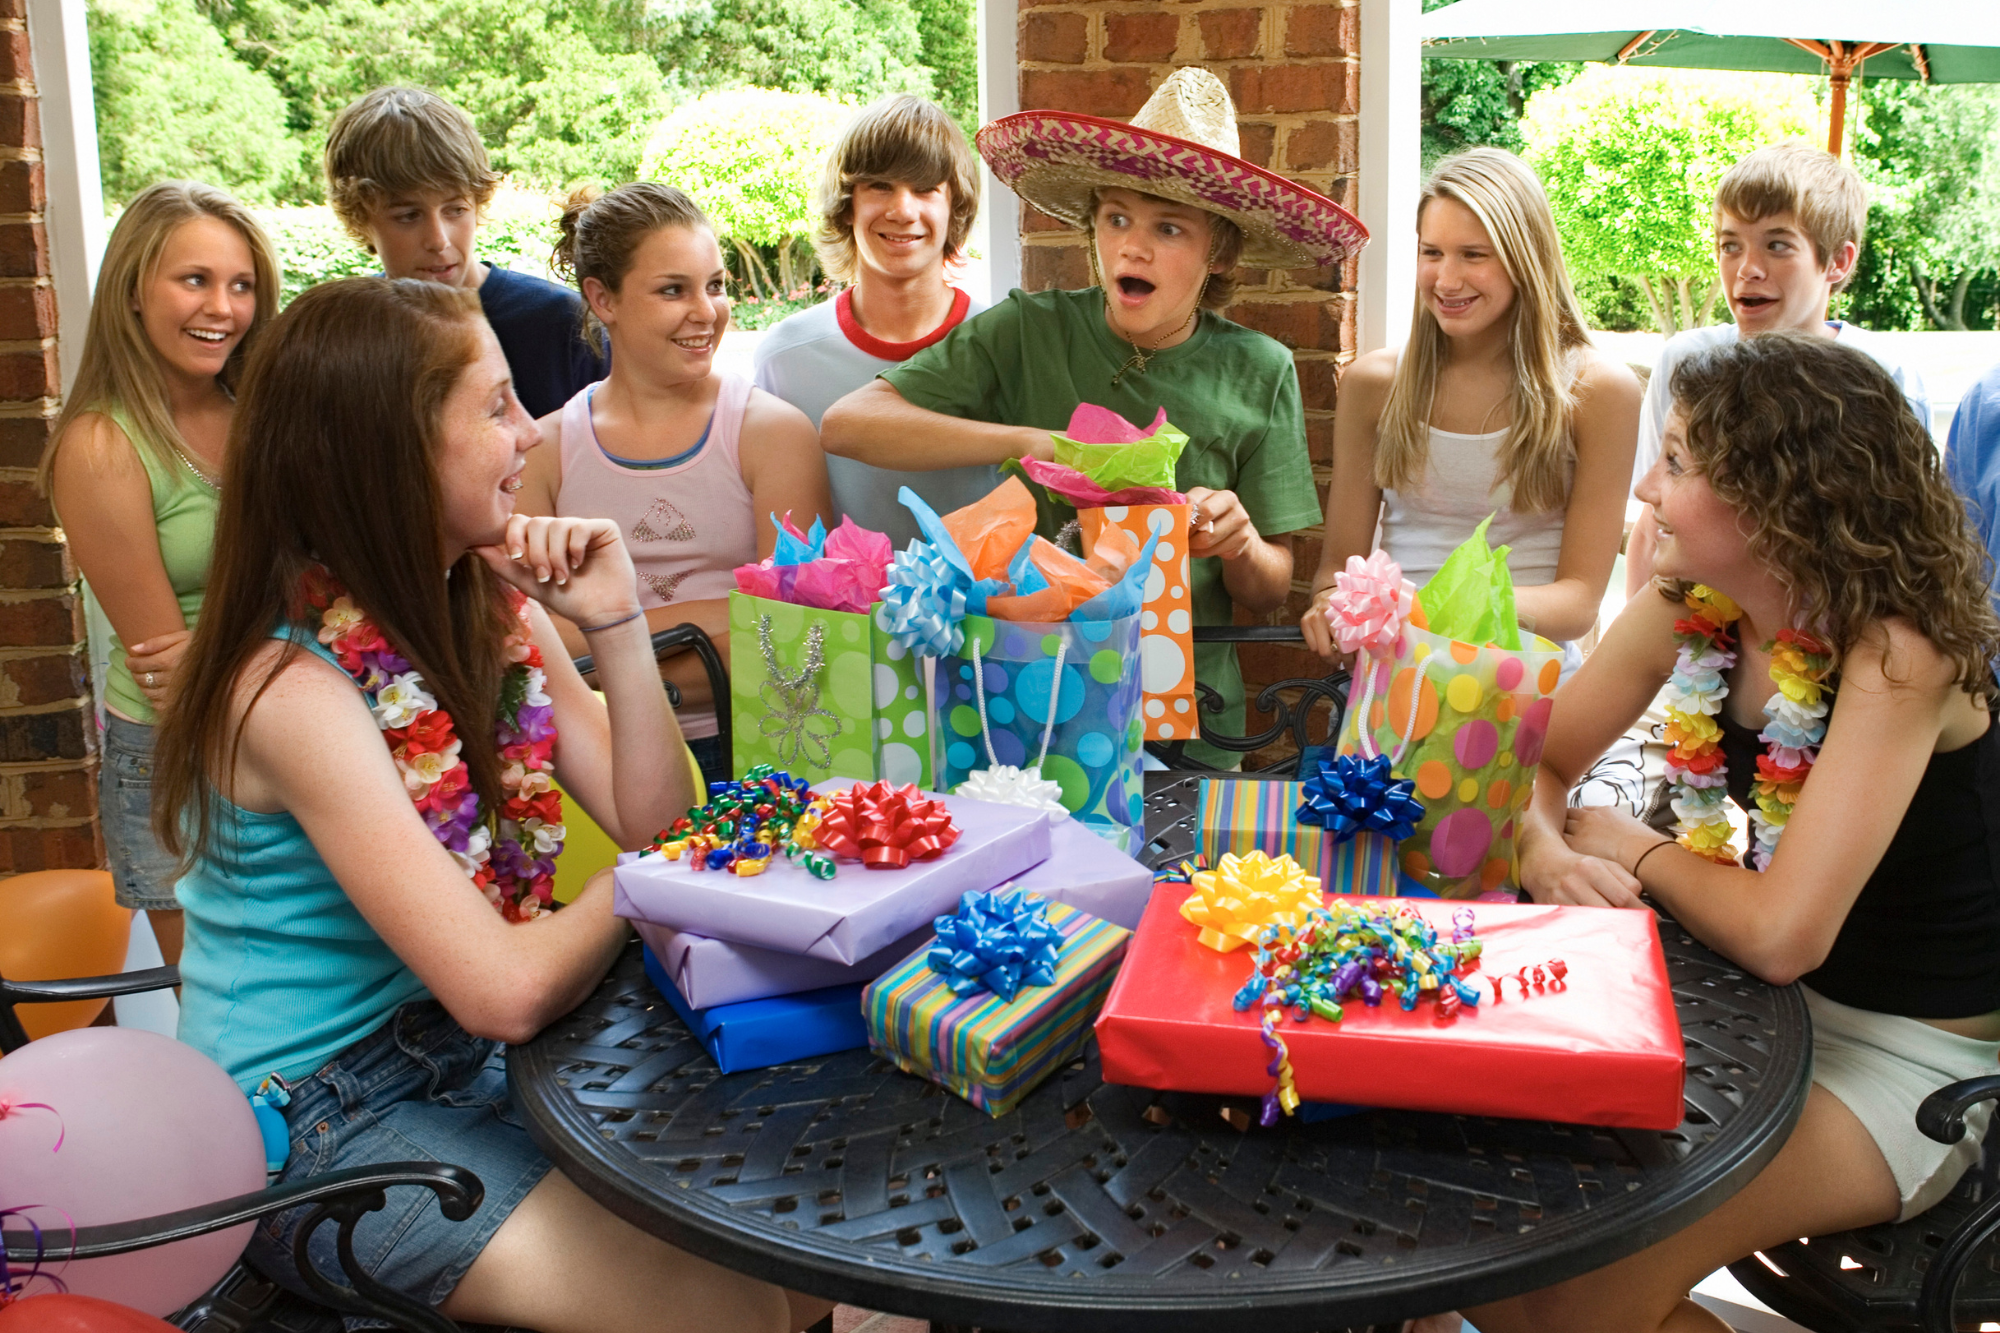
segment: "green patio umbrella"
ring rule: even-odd
[[[1425,58],[1591,61],[1647,66],[1827,74],[1831,83],[1828,152],[1840,154],[1849,81],[1865,67],[1868,76],[1939,82],[2000,82],[2000,0],[1928,0],[1892,6],[1875,0],[1489,0],[1460,0],[1421,19]]]

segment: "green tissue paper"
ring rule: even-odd
[[[1489,514],[1421,589],[1418,597],[1431,632],[1462,642],[1482,646],[1492,642],[1515,652],[1522,648],[1511,575],[1507,565],[1508,546],[1489,548],[1485,533],[1494,516]]]

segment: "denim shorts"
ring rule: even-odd
[[[178,874],[178,863],[158,843],[151,828],[154,727],[105,713],[99,786],[99,805],[106,850],[117,903],[124,908],[151,911],[180,909],[173,890]]]
[[[284,1114],[290,1134],[290,1155],[281,1180],[298,1181],[342,1168],[427,1159],[467,1167],[484,1185],[483,1203],[466,1222],[448,1221],[428,1188],[401,1186],[387,1190],[387,1207],[364,1215],[353,1232],[355,1259],[376,1281],[436,1307],[448,1296],[515,1207],[552,1167],[517,1121],[507,1091],[503,1047],[468,1034],[434,999],[402,1005],[385,1025],[344,1051],[315,1074],[296,1083]],[[303,1206],[260,1222],[246,1254],[256,1268],[301,1295],[311,1295],[297,1274],[292,1247],[295,1233],[313,1209]],[[327,1222],[314,1235],[308,1252],[321,1273],[344,1283],[336,1252],[337,1225]],[[364,1318],[348,1318],[348,1330],[390,1326]]]
[[[688,739],[686,743],[702,772],[704,781],[708,783],[727,781],[731,778],[731,756],[723,751],[719,735]]]

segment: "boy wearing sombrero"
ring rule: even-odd
[[[1241,159],[1233,106],[1220,81],[1200,68],[1183,68],[1164,82],[1130,123],[1071,113],[1032,110],[1000,119],[980,131],[976,145],[998,178],[1043,212],[1088,231],[1096,285],[1080,291],[1011,292],[1006,299],[826,410],[821,440],[828,452],[892,469],[917,470],[1052,457],[1050,432],[1063,429],[1080,402],[1106,407],[1131,421],[1150,422],[1160,407],[1190,438],[1175,473],[1198,513],[1189,546],[1195,624],[1230,625],[1235,605],[1263,613],[1284,603],[1294,573],[1290,534],[1321,517],[1305,443],[1302,403],[1291,355],[1282,345],[1216,314],[1234,295],[1231,272],[1239,262],[1275,269],[1335,264],[1367,241],[1359,222],[1335,203]],[[1240,734],[1244,727],[1242,678],[1230,645],[1197,645],[1196,677],[1225,698],[1219,729]],[[1216,767],[1233,766],[1239,757],[1193,742],[1187,756]]]

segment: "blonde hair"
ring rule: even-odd
[[[461,191],[483,216],[502,178],[494,170],[474,124],[463,109],[427,90],[403,86],[387,86],[371,91],[341,110],[330,128],[323,160],[329,204],[349,233],[372,252],[367,227],[374,209],[390,197],[425,191]]]
[[[56,456],[67,429],[83,414],[119,409],[127,415],[139,438],[131,440],[133,447],[149,449],[168,470],[176,466],[173,450],[187,447],[174,419],[158,354],[145,330],[137,305],[141,286],[153,276],[170,235],[184,223],[209,216],[235,227],[250,250],[257,305],[250,325],[216,378],[233,393],[246,360],[275,310],[280,288],[280,267],[270,241],[246,207],[225,191],[195,181],[166,181],[151,186],[132,199],[121,214],[104,250],[94,297],[88,313],[79,369],[42,457],[37,481],[46,493]]]
[[[847,125],[827,157],[812,200],[819,219],[813,241],[822,269],[835,281],[852,284],[857,265],[853,228],[853,196],[856,185],[876,180],[906,183],[922,192],[943,183],[949,190],[950,212],[943,257],[948,264],[960,257],[981,202],[981,179],[972,151],[959,125],[937,104],[906,93],[880,100],[859,112]]]
[[[1503,150],[1480,146],[1438,161],[1422,190],[1416,222],[1435,199],[1449,198],[1469,208],[1484,228],[1516,293],[1506,319],[1513,367],[1512,422],[1499,450],[1499,476],[1510,482],[1516,511],[1548,512],[1566,504],[1575,449],[1570,437],[1575,353],[1590,344],[1586,325],[1567,273],[1553,216],[1540,181],[1520,158]],[[1407,489],[1419,482],[1428,467],[1428,419],[1447,338],[1419,292],[1406,348],[1398,364],[1376,429],[1375,482],[1384,489]]]
[[[1866,185],[1852,168],[1822,149],[1800,139],[1760,148],[1743,157],[1725,174],[1717,188],[1715,207],[1717,214],[1725,212],[1752,224],[1784,212],[1791,212],[1812,245],[1817,262],[1824,268],[1846,241],[1859,246],[1864,236],[1869,204]],[[1852,268],[1832,289],[1838,293],[1852,276]]]
[[[692,196],[672,184],[639,180],[602,193],[594,186],[582,186],[569,195],[559,223],[560,236],[552,256],[554,269],[567,275],[581,293],[584,281],[594,277],[613,293],[619,292],[639,246],[651,233],[673,227],[715,229]],[[605,352],[604,328],[590,309],[587,296],[584,302],[584,335],[600,356]]]

